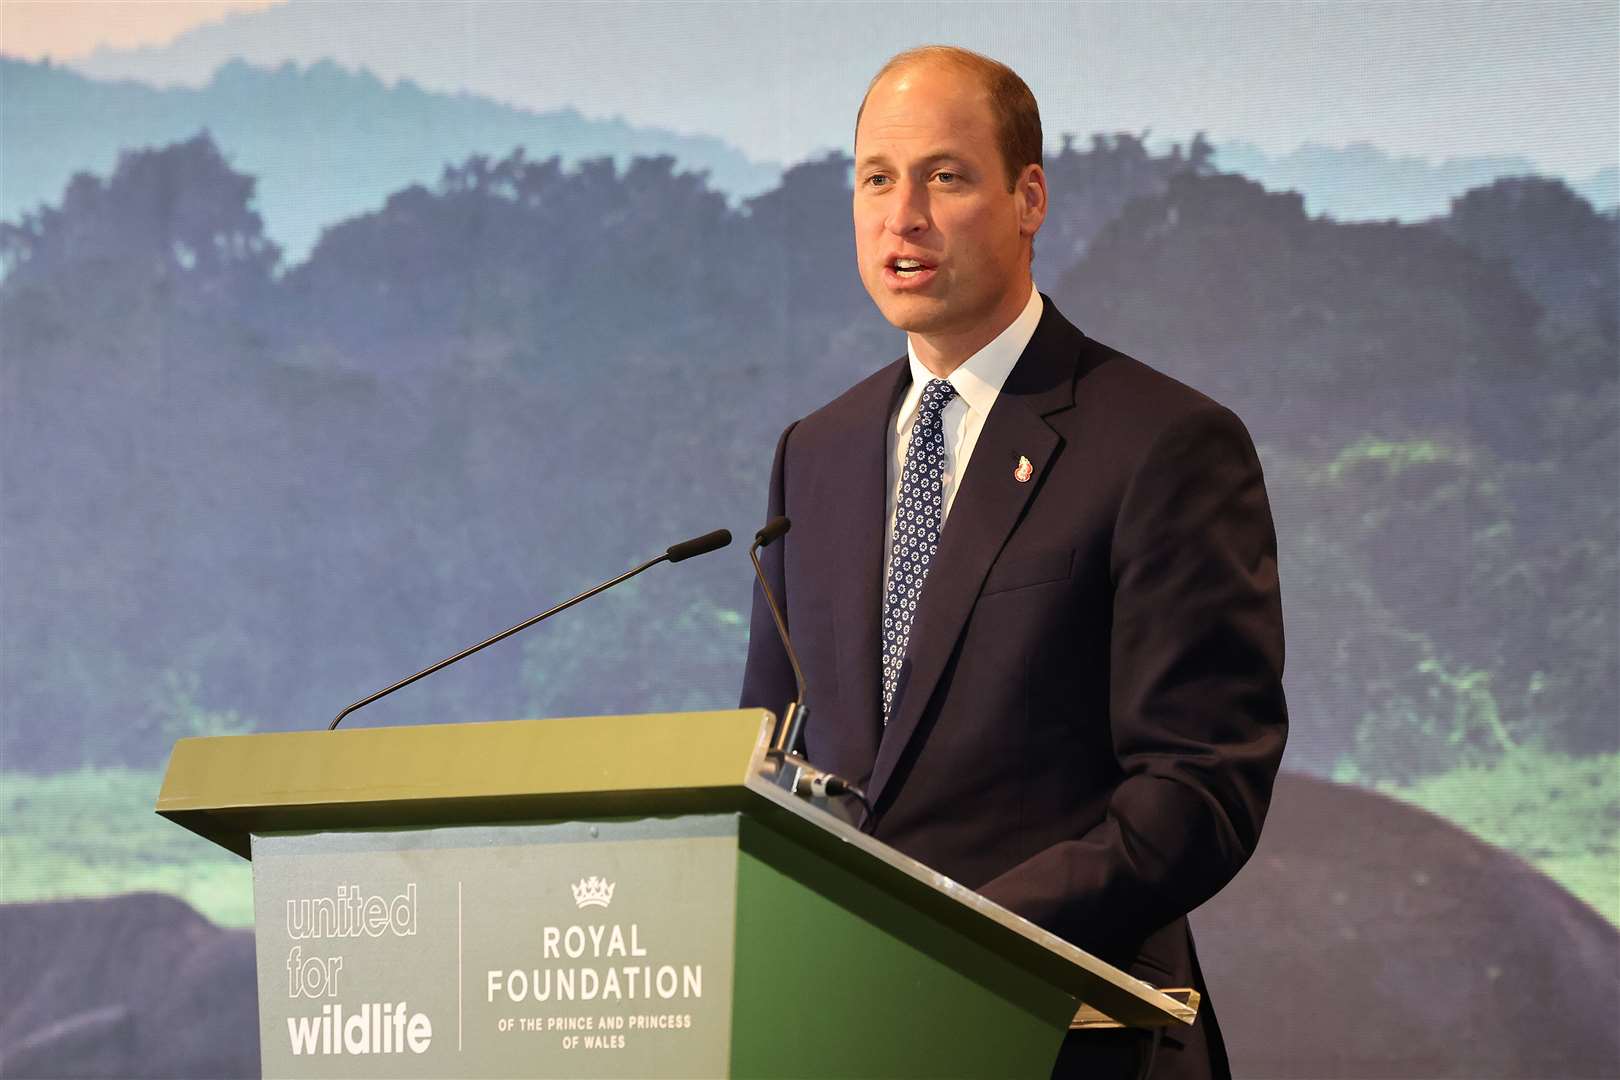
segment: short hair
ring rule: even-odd
[[[1032,92],[1020,76],[1005,64],[976,52],[956,46],[929,45],[906,50],[889,59],[871,79],[857,113],[856,130],[872,89],[888,74],[899,69],[936,63],[977,78],[984,88],[998,132],[998,140],[1010,190],[1016,185],[1018,177],[1028,164],[1042,165],[1043,138],[1038,105]]]

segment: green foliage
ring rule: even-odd
[[[1419,659],[1399,680],[1370,682],[1365,688],[1365,704],[1355,729],[1354,749],[1350,757],[1342,760],[1336,778],[1347,782],[1367,775],[1407,781],[1461,765],[1491,762],[1515,748],[1492,690],[1490,673],[1478,670],[1451,672],[1431,654]],[[1421,635],[1408,635],[1408,643],[1418,655],[1432,651],[1432,645]]]
[[[9,273],[0,286],[0,534],[6,539],[0,757],[10,768],[153,762],[182,735],[318,725],[345,703],[647,555],[645,545],[758,516],[771,444],[786,422],[853,383],[899,347],[850,272],[848,159],[837,153],[787,169],[777,187],[736,206],[669,156],[579,161],[473,156],[328,229],[308,260],[284,274],[254,210],[255,182],[204,137],[125,155],[108,177],[81,176],[51,205],[0,231]],[[1612,468],[1620,453],[1620,395],[1600,318],[1546,324],[1547,301],[1580,283],[1582,312],[1614,311],[1616,274],[1586,272],[1612,254],[1615,225],[1555,185],[1519,181],[1458,201],[1448,225],[1346,224],[1308,216],[1301,197],[1210,171],[1207,143],[1155,156],[1136,135],[1068,141],[1049,162],[1054,204],[1037,246],[1038,276],[1085,331],[1215,393],[1248,419],[1266,450],[1289,623],[1292,767],[1405,781],[1524,748],[1612,752],[1620,742],[1620,532]],[[729,705],[739,680],[750,572],[736,548],[608,597],[373,707],[368,722],[396,722]]]
[[[153,808],[162,777],[157,770],[83,768],[49,775],[0,772],[0,902],[41,901],[149,890],[178,894],[215,922],[233,926],[252,925],[251,865],[155,814]]]
[[[1380,785],[1385,792],[1444,817],[1486,841],[1513,852],[1544,871],[1620,927],[1620,754],[1601,754],[1579,757],[1531,749],[1517,749],[1488,764],[1465,765],[1406,785]]]
[[[1409,782],[1430,773],[1492,762],[1521,746],[1576,752],[1613,750],[1616,744],[1615,595],[1620,579],[1612,509],[1593,499],[1584,459],[1572,454],[1566,470],[1504,462],[1486,450],[1436,438],[1395,439],[1366,435],[1314,462],[1270,449],[1266,465],[1281,533],[1285,608],[1290,617],[1290,693],[1315,768],[1325,759],[1347,777]],[[1613,447],[1612,431],[1596,442]]]
[[[1345,480],[1370,468],[1385,470],[1389,476],[1398,477],[1413,467],[1433,466],[1457,461],[1461,456],[1457,452],[1430,439],[1418,439],[1395,441],[1366,436],[1344,449],[1325,466],[1325,477],[1335,481]]]

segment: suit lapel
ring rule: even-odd
[[[1062,440],[1043,417],[1073,404],[1077,350],[1084,337],[1063,319],[1047,299],[1040,323],[986,420],[946,522],[913,623],[899,701],[880,742],[867,793],[875,807],[910,742],[958,643],[986,575],[1037,490]],[[875,673],[880,664],[877,624],[880,602],[880,581],[870,594],[871,654]],[[1027,457],[1035,470],[1030,482],[1019,482],[1014,475],[1021,457]],[[881,544],[885,518],[879,518],[878,572],[881,576]]]
[[[840,564],[827,577],[835,593],[827,598],[836,614],[835,627],[841,702],[845,716],[831,730],[836,733],[837,748],[828,764],[861,783],[870,772],[882,731],[880,706],[881,668],[880,617],[888,496],[889,423],[909,381],[909,365],[904,357],[874,379],[870,391],[856,399],[844,446],[840,449],[841,467],[832,473],[837,506],[833,518],[847,523],[848,544],[834,554]]]

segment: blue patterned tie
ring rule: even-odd
[[[947,380],[931,379],[923,390],[903,467],[891,543],[889,577],[884,597],[882,648],[882,720],[887,725],[916,610],[931,561],[938,548],[943,512],[943,476],[945,457],[942,412],[957,393]]]

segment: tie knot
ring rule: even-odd
[[[956,395],[956,388],[947,380],[935,378],[930,380],[925,386],[920,403],[920,408],[924,413],[938,415]]]

